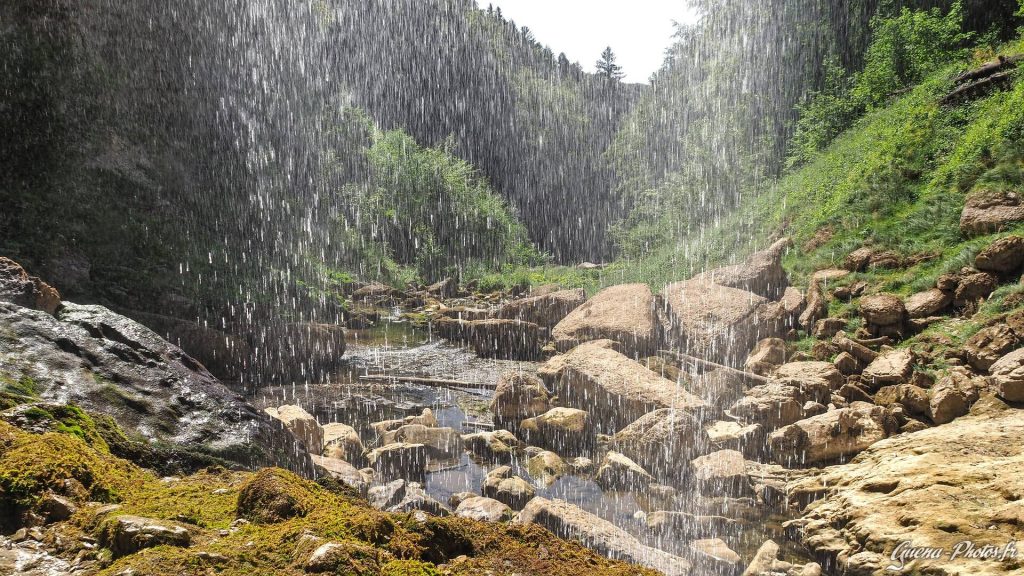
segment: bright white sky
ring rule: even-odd
[[[504,18],[514,20],[518,27],[527,26],[539,42],[550,47],[554,53],[565,52],[570,61],[579,62],[586,71],[593,71],[595,63],[606,46],[611,46],[626,74],[625,82],[645,83],[663,62],[664,51],[670,44],[673,31],[672,20],[686,23],[695,21],[696,16],[685,0],[478,0],[478,5],[485,9],[490,4],[501,8]]]

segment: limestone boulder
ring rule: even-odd
[[[521,443],[514,434],[506,430],[501,429],[492,431],[484,431],[461,436],[466,450],[487,462],[495,462],[506,463],[512,460],[513,456],[521,447]]]
[[[384,485],[374,487],[369,490],[368,499],[371,505],[375,508],[389,512],[398,513],[405,513],[419,511],[435,516],[447,516],[452,513],[445,505],[428,495],[424,487],[421,483],[398,479]]]
[[[314,417],[301,407],[296,405],[285,405],[277,408],[266,408],[265,412],[271,417],[281,422],[294,437],[305,445],[310,452],[319,454],[324,444],[324,437],[323,430]]]
[[[690,543],[688,552],[695,568],[706,574],[738,574],[742,567],[742,560],[738,553],[731,549],[725,541],[719,538],[699,539]]]
[[[484,496],[498,501],[507,505],[514,510],[521,510],[535,496],[536,492],[533,486],[522,478],[513,474],[511,467],[507,466],[502,466],[488,473],[484,479],[481,491]]]
[[[768,540],[759,548],[751,562],[743,572],[741,576],[822,576],[822,567],[813,562],[802,565],[790,563],[779,558],[781,549],[774,541]]]
[[[743,289],[721,286],[706,280],[697,279],[670,284],[663,290],[663,298],[666,304],[666,332],[672,345],[687,354],[734,367],[741,366],[750,350],[763,338],[775,336],[773,323],[768,321],[768,299]]]
[[[574,310],[586,302],[586,293],[582,288],[572,290],[563,290],[531,296],[510,302],[499,308],[495,315],[497,318],[515,319],[537,324],[550,330]]]
[[[671,409],[659,409],[644,415],[615,434],[610,444],[612,448],[636,462],[652,474],[660,478],[670,477],[677,480],[688,471],[686,464],[692,459],[708,450],[710,442],[700,420],[688,412]]]
[[[311,455],[312,462],[319,472],[337,480],[354,490],[361,495],[365,496],[368,491],[372,477],[368,477],[353,465],[345,460],[317,455]]]
[[[965,342],[963,348],[968,364],[979,371],[987,372],[996,361],[1018,347],[1023,343],[1019,336],[1006,324],[997,324],[982,329]]]
[[[697,414],[709,409],[705,401],[687,392],[682,385],[662,377],[624,355],[606,346],[607,340],[582,345],[563,355],[556,356],[537,371],[552,387],[565,406],[587,407],[597,432],[612,434],[651,411],[664,408],[672,408]]]
[[[690,562],[685,559],[645,545],[625,530],[612,523],[567,502],[536,497],[519,514],[517,522],[526,525],[537,524],[563,538],[579,541],[589,548],[608,557],[644,566],[658,571],[668,576],[689,576],[691,572]]]
[[[595,482],[605,490],[624,491],[640,491],[645,490],[647,486],[655,482],[654,477],[641,466],[623,454],[610,450],[605,456],[597,470],[595,477]]]
[[[518,423],[523,419],[537,416],[551,409],[550,395],[539,377],[519,371],[509,371],[502,374],[499,379],[490,405],[490,409],[496,421],[500,423]]]
[[[964,541],[1001,547],[1019,538],[1023,512],[1020,495],[1024,493],[1024,443],[1024,411],[1007,409],[962,417],[954,423],[891,437],[873,444],[850,463],[825,469],[823,473],[795,481],[787,487],[793,496],[807,495],[813,502],[802,509],[802,517],[786,526],[815,556],[820,556],[840,574],[884,574],[896,548],[908,540],[915,546],[949,550]],[[906,572],[940,576],[1009,574],[1020,571],[1019,558],[1004,560],[961,557],[951,563],[948,553],[939,559],[908,559]]]
[[[721,286],[734,288],[753,293],[773,301],[780,296],[788,286],[788,277],[782,265],[782,259],[787,248],[792,246],[792,241],[786,237],[777,241],[767,249],[753,254],[742,263],[705,272],[691,279],[700,282],[707,282]]]
[[[804,387],[790,385],[777,381],[770,381],[766,384],[758,385],[748,390],[743,397],[736,401],[729,410],[730,414],[749,423],[763,425],[768,431],[793,423],[816,413],[816,409],[808,406],[815,404],[821,405],[829,401],[832,395],[829,388],[821,385]]]
[[[43,311],[49,314],[53,315],[61,303],[60,296],[57,290],[37,277],[31,276],[17,263],[5,257],[0,257],[0,301],[9,302],[24,307]]]
[[[960,229],[963,234],[969,237],[978,236],[1000,231],[1019,222],[1024,222],[1024,205],[1018,192],[1011,190],[978,190],[969,194],[965,202],[960,221]]]
[[[897,427],[895,421],[885,408],[861,402],[852,402],[849,407],[835,410],[802,420],[773,432],[768,439],[768,447],[773,459],[780,464],[789,466],[821,463],[850,457],[894,433]]]
[[[761,375],[768,375],[781,365],[785,363],[787,354],[785,341],[780,338],[767,338],[759,341],[755,347],[748,356],[744,366],[746,371]]]
[[[384,480],[405,479],[418,479],[423,477],[428,464],[428,448],[422,444],[393,443],[371,450],[367,455],[367,460],[377,476]]]
[[[656,314],[658,307],[654,295],[646,284],[626,284],[612,286],[601,291],[568,314],[552,330],[552,337],[558,350],[564,352],[584,342],[602,339],[609,339],[620,343],[627,354],[632,357],[647,356],[656,351],[661,341],[661,328]]]
[[[1010,402],[1024,402],[1024,347],[1004,356],[991,366],[990,373],[994,380],[997,393],[1000,397]]]
[[[545,450],[535,454],[530,457],[527,462],[527,469],[532,479],[549,486],[555,481],[569,471],[570,467],[557,453]]]
[[[486,522],[504,522],[512,519],[513,513],[510,507],[503,503],[490,498],[479,496],[472,496],[461,501],[458,505],[455,511],[455,516]]]
[[[976,302],[981,299],[988,298],[995,290],[998,286],[998,277],[993,274],[985,272],[968,273],[960,277],[959,283],[954,294],[954,305],[958,307],[963,307]]]
[[[746,463],[742,453],[732,450],[722,450],[694,459],[691,463],[691,473],[693,478],[705,493],[714,495],[725,494],[733,496],[744,496],[752,494],[752,486],[746,471]]]
[[[888,384],[898,383],[906,381],[910,376],[917,358],[913,351],[908,348],[890,350],[880,355],[866,367],[862,373],[862,379],[868,383],[876,387]]]
[[[816,361],[800,361],[785,363],[777,369],[773,375],[772,380],[809,390],[837,390],[846,380],[832,362]]]
[[[386,433],[397,429],[405,425],[412,425],[416,424],[431,427],[438,427],[438,421],[430,408],[424,408],[419,415],[413,415],[398,419],[386,420],[372,423],[371,427],[379,438]]]
[[[1009,274],[1020,270],[1024,265],[1024,237],[1014,235],[1002,238],[992,243],[977,255],[975,261],[975,266],[978,270],[998,274]]]
[[[930,398],[927,390],[911,384],[899,384],[882,387],[874,396],[874,401],[877,405],[890,408],[901,406],[907,414],[918,416],[928,416],[930,409]]]
[[[904,302],[905,308],[909,317],[913,319],[925,318],[940,313],[950,306],[953,302],[953,293],[935,288],[934,288],[926,291],[916,293],[908,297]]]
[[[386,445],[399,443],[424,445],[428,459],[432,461],[449,459],[461,454],[463,447],[462,436],[452,428],[442,427],[430,427],[419,424],[407,424],[397,429],[386,433],[382,437],[382,443]]]
[[[734,421],[719,421],[713,423],[705,428],[711,450],[733,450],[738,451],[749,457],[756,457],[760,452],[764,444],[765,431],[763,426],[759,424],[745,424]]]
[[[322,426],[323,436],[323,456],[336,459],[344,460],[354,463],[361,464],[365,448],[357,431],[349,425],[341,423],[329,423]]]
[[[593,445],[595,430],[590,414],[580,409],[561,407],[556,407],[536,417],[523,420],[520,426],[520,432],[526,442],[533,445],[545,447],[557,450],[578,450]]]
[[[906,317],[907,311],[901,299],[893,294],[880,293],[862,297],[859,304],[861,313],[866,323],[870,325],[886,327],[887,326],[901,325]]]
[[[100,540],[104,547],[109,548],[115,557],[123,556],[137,552],[143,549],[160,546],[187,547],[191,545],[191,534],[188,529],[178,523],[130,515],[121,515],[106,521],[102,528]]]

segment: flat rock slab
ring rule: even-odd
[[[554,381],[555,392],[566,406],[577,407],[588,411],[598,431],[612,434],[651,411],[664,408],[672,408],[696,413],[706,409],[707,405],[702,399],[688,393],[681,385],[662,377],[624,355],[599,343],[591,343],[575,348],[565,355],[553,359],[540,370]]]
[[[610,558],[626,561],[660,571],[667,576],[686,576],[690,574],[690,563],[685,559],[645,545],[623,529],[603,519],[576,506],[563,501],[536,497],[520,512],[517,522],[525,525],[538,524],[563,538],[579,540],[587,547]]]
[[[735,367],[741,366],[754,345],[763,338],[776,335],[768,319],[768,299],[745,290],[718,285],[706,280],[697,279],[670,284],[662,291],[667,307],[667,317],[669,340],[686,354]]]
[[[947,553],[939,560],[908,560],[904,573],[926,573],[940,576],[1018,574],[1024,565],[1021,558],[1004,560],[961,557],[951,561],[949,554],[958,543],[971,540],[978,548],[987,545],[999,547],[1024,538],[1024,474],[1024,411],[1003,407],[961,418],[954,423],[894,437],[875,443],[850,464],[828,468],[822,476],[795,481],[788,488],[795,499],[820,498],[805,509],[802,518],[791,525],[798,530],[803,543],[813,551],[836,561],[836,572],[852,574],[882,574],[899,543],[910,540],[915,547],[943,548]]]
[[[636,357],[653,353],[660,344],[660,326],[656,313],[658,307],[653,294],[647,284],[626,284],[609,287],[600,292],[570,313],[553,328],[552,334],[556,347],[563,352],[587,341],[602,339],[609,339],[620,343],[628,355]]]

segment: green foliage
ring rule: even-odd
[[[507,264],[517,265],[537,263],[541,256],[529,245],[525,230],[511,209],[470,164],[456,157],[449,151],[451,142],[444,148],[421,147],[407,134],[399,130],[376,133],[372,145],[366,153],[371,169],[370,184],[365,188],[348,186],[346,193],[358,207],[357,234],[362,234],[363,257],[377,255],[379,264],[377,272],[394,280],[411,281],[406,270],[413,270],[417,278],[429,282],[448,276],[460,276],[463,268],[481,266],[492,270]]]
[[[938,67],[963,56],[968,43],[974,35],[963,31],[963,6],[958,0],[944,16],[938,8],[926,11],[903,8],[897,16],[889,18],[879,18],[872,22],[872,41],[866,53],[864,67],[853,90],[854,99],[869,106],[877,106],[899,91],[920,80]]]
[[[862,105],[853,97],[854,81],[834,59],[826,62],[825,66],[826,70],[824,87],[819,91],[810,94],[806,103],[796,106],[799,117],[789,145],[789,155],[787,159],[787,167],[792,168],[805,162],[827,145],[840,133],[849,127],[863,111]]]

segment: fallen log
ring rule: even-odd
[[[1001,55],[995,60],[987,63],[975,69],[964,72],[953,79],[954,84],[959,84],[990,76],[1010,66],[1014,66],[1019,62],[1024,59],[1024,55],[1016,55],[1008,57]]]
[[[692,356],[678,352],[666,350],[658,350],[657,354],[665,357],[669,357],[678,362],[691,365],[697,368],[703,369],[720,370],[732,375],[742,378],[747,385],[758,385],[765,384],[770,380],[762,376]]]
[[[491,389],[496,388],[496,383],[484,383],[425,377],[394,375],[360,375],[358,380],[373,382],[386,382],[390,383],[403,382],[407,383],[446,388],[468,388]]]
[[[1006,70],[963,85],[957,88],[942,98],[941,104],[950,104],[962,100],[968,99],[983,91],[988,89],[1000,83],[1011,81],[1014,70]]]

